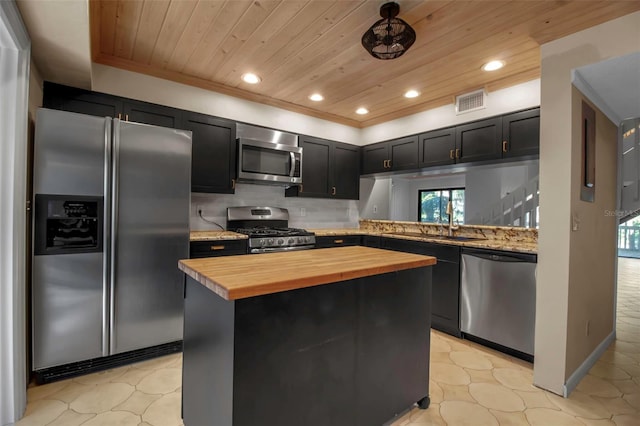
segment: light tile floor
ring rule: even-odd
[[[438,332],[432,332],[430,394],[432,403],[428,410],[413,409],[393,422],[393,426],[446,425],[454,426],[513,425],[553,426],[566,425],[640,425],[640,260],[619,258],[617,339],[581,382],[568,400],[532,386],[532,365],[467,341],[463,341]],[[176,354],[137,364],[28,389],[28,403],[26,415],[17,426],[180,426],[181,354]]]

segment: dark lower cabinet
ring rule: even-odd
[[[353,246],[360,245],[362,240],[360,235],[341,235],[339,236],[316,236],[316,248],[324,248],[346,246]]]
[[[502,143],[502,158],[519,157],[539,154],[540,122],[540,112],[539,107],[529,110],[503,116],[502,121],[502,135],[503,141]]]
[[[460,274],[460,247],[456,246],[381,237],[380,248],[419,254],[437,257],[437,264],[432,267],[432,307],[431,316],[432,328],[439,330],[457,337],[461,337],[459,318]]]
[[[215,193],[226,193],[231,194],[235,192],[236,160],[237,156],[236,147],[236,131],[235,122],[206,115],[184,111],[182,115],[182,121],[180,128],[192,131],[192,179],[191,184],[192,192]]]
[[[227,301],[190,277],[186,278],[182,388],[184,425],[249,426],[264,425],[295,426],[367,426],[387,424],[418,401],[422,409],[429,406],[430,314],[430,295],[431,267],[423,267],[270,294]]]
[[[246,238],[241,240],[228,240],[206,241],[190,241],[190,258],[199,258],[214,257],[247,254],[248,249]]]
[[[379,248],[380,248],[380,243],[381,237],[372,235],[362,235],[362,245],[366,247]]]

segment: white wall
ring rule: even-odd
[[[418,221],[418,190],[425,190],[447,188],[456,188],[465,187],[465,173],[460,173],[456,174],[434,176],[426,178],[392,178],[391,212],[390,219],[400,221]]]
[[[520,165],[507,165],[487,167],[470,168],[466,173],[465,208],[465,222],[469,224],[478,223],[476,217],[479,215],[487,215],[487,209],[493,206],[508,194],[512,192],[516,189],[525,185],[533,178],[538,176],[538,160],[526,164]]]
[[[540,106],[540,80],[537,79],[487,94],[487,105],[485,109],[459,115],[455,114],[455,105],[453,104],[418,113],[405,117],[362,129],[361,138],[363,146],[364,145],[431,130],[460,124],[523,109]]]
[[[360,179],[360,199],[358,204],[360,218],[371,219],[390,219],[391,178],[364,178]]]
[[[562,395],[566,380],[573,372],[567,370],[567,355],[569,300],[570,247],[572,223],[572,161],[574,153],[572,142],[572,96],[571,73],[575,68],[640,50],[640,11],[590,28],[541,46],[541,112],[540,163],[540,227],[538,245],[537,290],[536,299],[537,306],[535,348],[534,384]],[[598,262],[586,266],[597,268]]]
[[[540,106],[540,83],[538,79],[489,93],[487,99],[487,108],[456,116],[453,104],[430,110],[362,129],[355,128],[261,104],[256,103],[162,79],[94,63],[92,70],[92,90],[202,113],[303,134],[359,145],[364,145],[430,130],[459,124],[523,109]]]
[[[357,202],[352,200],[340,200],[284,197],[284,187],[248,184],[236,184],[236,194],[214,194],[192,193],[191,200],[191,230],[198,230],[219,229],[215,225],[207,223],[197,216],[197,207],[202,205],[204,218],[218,223],[226,229],[226,208],[236,206],[275,206],[289,209],[289,227],[312,228],[358,228],[358,209]],[[304,217],[301,209],[305,210]]]
[[[360,129],[355,128],[281,109],[170,81],[133,72],[93,63],[92,76],[92,90],[96,91],[206,114],[302,134],[360,145]]]

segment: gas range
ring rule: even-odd
[[[227,229],[236,232],[249,236],[249,253],[260,253],[275,252],[310,249],[315,247],[315,234],[302,229],[288,227],[289,214],[287,209],[268,207],[231,207],[227,209]]]

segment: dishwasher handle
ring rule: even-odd
[[[537,256],[534,254],[519,253],[511,252],[503,252],[490,250],[474,249],[470,249],[462,248],[462,254],[498,262],[522,262],[537,263]]]

